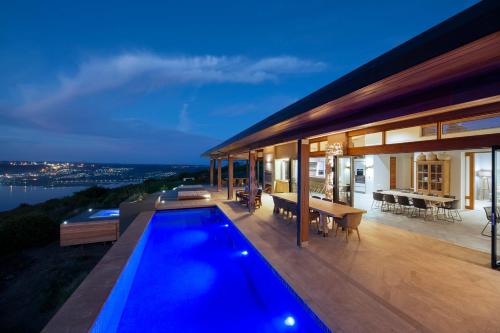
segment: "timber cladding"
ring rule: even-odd
[[[112,241],[116,241],[119,237],[119,220],[101,220],[99,221],[63,224],[60,225],[60,246],[66,246],[101,242]]]

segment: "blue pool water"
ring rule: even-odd
[[[326,327],[291,289],[218,208],[204,208],[161,212],[157,212],[146,229],[134,252],[92,328],[92,332],[218,332],[329,332]]]
[[[94,219],[99,218],[118,217],[119,217],[119,209],[108,209],[104,210],[100,210],[90,216],[89,217],[89,218]]]

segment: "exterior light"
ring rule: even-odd
[[[165,200],[162,200],[161,203],[164,204],[165,202]]]
[[[67,224],[69,222],[65,221],[64,220],[63,224]]]
[[[166,191],[164,190],[162,190],[162,193],[166,193]]]
[[[292,316],[289,316],[285,319],[284,323],[286,326],[290,326],[290,327],[295,325],[295,320]]]
[[[91,208],[89,208],[88,211],[91,212],[94,210]]]

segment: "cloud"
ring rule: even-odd
[[[187,98],[181,95],[186,102],[178,112],[175,106],[168,105],[171,96],[149,103],[146,99],[151,92],[173,93],[173,100],[178,97],[177,92],[185,89],[174,90],[170,87],[188,87],[196,92],[202,85],[227,84],[245,84],[256,85],[261,83],[277,81],[288,75],[321,71],[325,67],[324,63],[288,56],[271,57],[255,59],[238,56],[186,56],[180,57],[164,56],[148,52],[129,52],[106,57],[95,57],[81,63],[74,72],[61,74],[42,84],[30,84],[18,85],[18,98],[11,98],[11,104],[0,104],[0,124],[3,153],[11,158],[30,158],[29,156],[47,156],[56,159],[99,160],[153,162],[166,158],[170,161],[198,161],[200,153],[220,141],[209,135],[204,135],[195,131],[202,127],[199,122],[206,118],[200,112],[207,112],[206,108],[193,108],[196,97]],[[159,114],[158,104],[167,103]],[[25,142],[23,138],[33,138],[35,142]]]
[[[179,122],[176,129],[182,132],[189,132],[191,129],[191,122],[189,118],[188,112],[188,108],[189,104],[185,103],[182,108],[179,114]]]
[[[277,80],[281,75],[316,72],[325,69],[325,63],[288,56],[271,57],[254,60],[239,56],[230,57],[224,56],[212,56],[172,57],[143,52],[136,53],[125,53],[108,57],[91,59],[81,64],[75,74],[71,75],[65,74],[59,75],[55,87],[43,90],[37,93],[30,87],[29,101],[20,107],[22,111],[31,113],[53,107],[79,97],[92,95],[116,89],[125,86],[129,86],[137,91],[148,91],[171,85],[222,83],[257,84],[266,81]]]

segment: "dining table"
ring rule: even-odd
[[[406,192],[394,190],[386,190],[378,192],[385,195],[404,196],[410,198],[417,198],[422,199],[427,201],[440,203],[442,204],[452,202],[458,200],[455,198],[450,198],[439,196],[434,196],[421,194],[417,194],[409,192]]]
[[[349,214],[362,214],[366,213],[366,210],[356,208],[346,205],[336,203],[311,197],[309,197],[309,208],[319,212],[320,216],[319,228],[323,235],[327,237],[329,226],[327,217],[331,217],[341,219]],[[289,202],[297,204],[297,194],[288,192],[289,193],[276,193],[270,194],[273,196]]]

